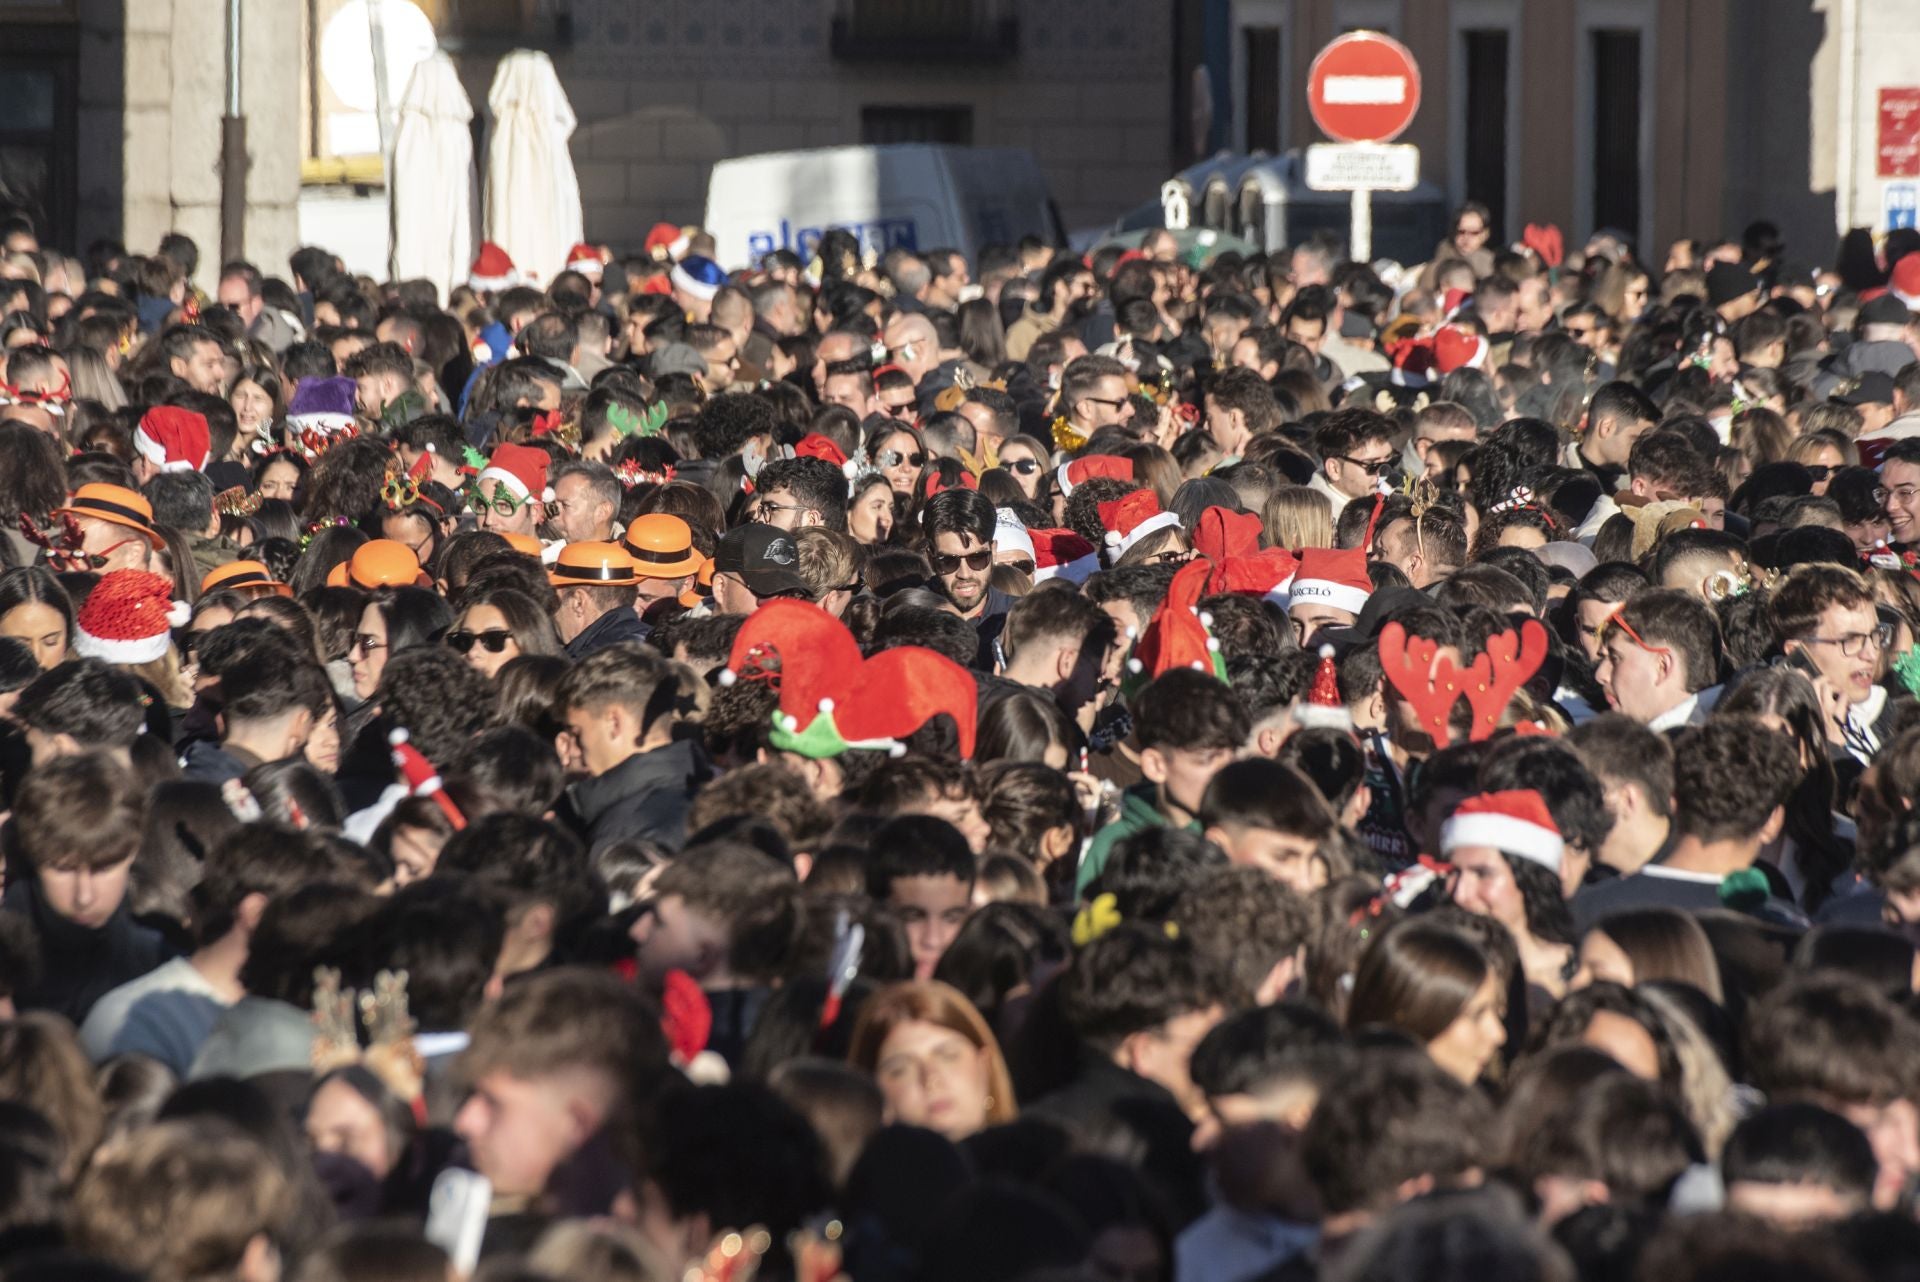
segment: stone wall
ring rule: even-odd
[[[554,58],[580,124],[572,142],[590,240],[635,247],[655,221],[696,222],[702,219],[709,168],[718,159],[762,151],[860,143],[863,106],[970,107],[974,144],[1030,147],[1036,153],[1068,228],[1102,224],[1155,194],[1171,168],[1171,7],[1162,0],[1019,0],[1019,53],[1003,63],[964,67],[945,62],[878,64],[837,60],[830,51],[829,0],[574,0],[575,43]],[[477,107],[484,104],[496,57],[461,58],[462,77]]]
[[[225,41],[227,6],[217,0],[83,0],[78,9],[80,29],[77,128],[79,154],[77,240],[82,247],[99,236],[118,239],[135,251],[149,252],[172,229],[191,235],[202,250],[198,285],[213,290],[220,260],[221,124],[226,102]],[[248,120],[251,163],[247,178],[246,254],[270,272],[284,272],[287,257],[297,245],[300,141],[298,131],[299,11],[285,0],[242,0],[242,107]]]

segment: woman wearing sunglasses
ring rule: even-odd
[[[459,616],[444,642],[484,676],[492,680],[505,664],[522,655],[558,655],[562,648],[552,620],[533,598],[512,588],[487,588],[468,597]]]
[[[389,659],[397,653],[437,641],[451,622],[451,612],[445,600],[435,592],[417,587],[384,588],[374,593],[363,609],[358,629],[347,652],[355,697],[364,700],[371,698]]]
[[[1022,434],[1006,438],[998,448],[999,465],[1010,473],[1023,491],[1028,501],[1039,502],[1045,496],[1049,453],[1045,446],[1035,438]]]
[[[927,456],[919,435],[911,429],[902,425],[887,424],[873,429],[868,439],[868,455],[874,467],[885,476],[896,493],[903,496],[911,496]]]

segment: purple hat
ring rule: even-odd
[[[301,426],[337,430],[351,428],[354,424],[357,400],[357,383],[353,378],[341,376],[325,378],[305,378],[297,382],[288,409],[288,419]]]

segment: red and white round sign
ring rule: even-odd
[[[1312,117],[1322,131],[1335,140],[1348,143],[1387,142],[1401,134],[1412,121],[1420,103],[1421,87],[1418,66],[1410,51],[1395,39],[1377,32],[1361,31],[1340,36],[1323,48],[1310,67],[1307,96]]]

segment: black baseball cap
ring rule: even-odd
[[[797,543],[792,533],[769,524],[754,521],[727,532],[718,543],[715,556],[714,572],[736,574],[756,597],[763,598],[796,595],[813,596],[810,587],[798,574]]]
[[[1884,372],[1870,371],[1859,376],[1851,385],[1836,390],[1832,399],[1844,404],[1856,407],[1865,404],[1891,404],[1895,387],[1893,378]]]

